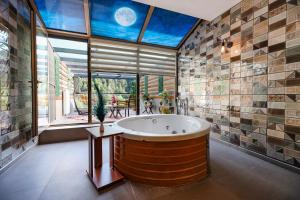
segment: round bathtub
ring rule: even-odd
[[[189,182],[201,179],[207,176],[208,168],[208,140],[210,128],[210,124],[204,120],[194,117],[178,115],[153,115],[149,116],[139,116],[122,119],[115,123],[116,127],[121,130],[124,134],[115,137],[115,166],[124,176],[131,180],[155,185],[166,186],[180,185]]]

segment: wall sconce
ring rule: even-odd
[[[223,39],[222,42],[221,53],[225,53],[225,52],[227,49],[228,47],[229,49],[233,46],[233,42],[230,41],[226,39]]]

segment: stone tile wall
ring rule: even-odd
[[[24,151],[27,147],[33,143],[32,138],[32,92],[31,81],[32,77],[31,70],[31,28],[30,9],[26,0],[1,0],[0,3],[0,168],[6,165]]]
[[[300,168],[300,0],[244,0],[211,22],[206,21],[200,24],[191,36],[179,50],[179,96],[189,98],[189,114],[205,118],[213,123],[214,135],[226,141],[285,162]],[[221,42],[224,38],[233,42],[232,47],[221,53]]]

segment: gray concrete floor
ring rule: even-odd
[[[155,187],[127,181],[102,193],[97,193],[86,175],[85,170],[87,167],[87,141],[74,142],[43,145],[34,147],[5,172],[0,177],[0,200],[33,200],[37,199],[46,200],[67,200],[72,199],[77,200],[91,200],[95,199],[108,200],[146,200],[150,199],[157,200],[190,200],[221,199],[225,200],[246,199],[284,199],[289,200],[296,199],[300,199],[300,175],[254,157],[215,141],[211,141],[211,161],[212,173],[210,177],[205,180],[183,186],[173,188]]]

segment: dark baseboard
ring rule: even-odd
[[[228,146],[235,149],[250,155],[253,156],[254,156],[263,160],[281,167],[294,172],[298,174],[300,174],[300,168],[298,168],[289,164],[283,162],[267,156],[265,155],[260,154],[255,152],[241,147],[227,142],[217,138],[211,137],[209,138],[217,142],[219,142]]]
[[[50,129],[44,130],[39,136],[38,145],[54,143],[65,142],[81,140],[86,140],[88,137],[88,132],[86,131],[86,127],[73,127],[71,128],[66,128]]]

